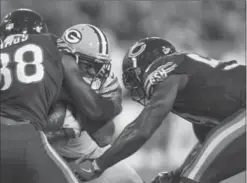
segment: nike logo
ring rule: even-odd
[[[92,171],[93,170],[89,169],[80,168],[81,170],[89,173],[92,173]]]

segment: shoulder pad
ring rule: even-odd
[[[185,58],[185,54],[175,53],[177,54],[173,54],[168,56],[162,57],[156,60],[148,67],[147,68],[145,71],[145,75],[149,75],[152,72],[159,68],[164,68],[164,69],[168,68],[173,65],[173,66],[177,66],[180,65]],[[167,74],[171,72],[173,70],[167,70],[168,72]]]
[[[38,36],[50,41],[55,44],[56,44],[56,39],[59,37],[53,34],[48,33],[46,34],[39,34],[34,36]]]

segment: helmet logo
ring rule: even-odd
[[[75,29],[71,29],[67,31],[66,31],[64,35],[64,38],[68,43],[75,44],[80,42],[82,38],[82,34],[77,30]]]
[[[140,56],[138,55],[142,54],[146,47],[146,44],[144,43],[138,43],[132,47],[128,55],[128,56],[132,58],[135,57]]]
[[[171,48],[163,46],[162,45],[162,50],[165,55],[169,54],[171,52]]]
[[[38,27],[34,28],[39,34],[43,28],[42,26],[36,26]]]

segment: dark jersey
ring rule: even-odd
[[[166,78],[173,74],[183,74],[187,75],[188,81],[184,88],[179,91],[176,98],[173,108],[173,112],[191,122],[210,126],[218,123],[238,110],[245,107],[245,100],[246,82],[245,77],[246,71],[246,67],[237,63],[236,61],[222,62],[195,54],[185,53],[177,53],[158,60],[149,68],[156,68],[157,70],[152,73],[150,79],[151,77],[154,81],[160,79],[163,74]]]
[[[63,78],[63,70],[60,53],[56,46],[56,39],[53,35],[47,34],[41,35],[17,35],[13,38],[9,39],[7,38],[1,48],[1,81],[0,85],[1,91],[1,107],[0,114],[3,116],[14,119],[18,121],[29,121],[33,123],[37,129],[41,129],[47,121],[48,112],[51,106],[55,101],[60,91]]]

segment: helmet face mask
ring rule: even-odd
[[[89,56],[82,54],[78,54],[78,66],[85,74],[86,72],[86,77],[90,78],[91,79],[91,83],[90,84],[92,88],[96,90],[100,90],[102,87],[104,83],[109,76],[111,71],[111,60],[109,59],[99,59],[91,57],[91,59]],[[95,88],[94,82],[96,82],[98,83]]]
[[[175,48],[172,44],[165,40],[160,38],[155,37],[151,37],[140,40],[133,45],[126,54],[124,58],[122,67],[123,73],[123,82],[125,86],[130,92],[132,99],[143,105],[146,105],[150,98],[150,96],[147,96],[144,86],[145,79],[146,73],[150,65],[158,59],[176,52]]]
[[[130,68],[123,73],[122,78],[123,82],[125,86],[130,92],[131,98],[135,101],[143,105],[146,105],[146,98],[145,91],[143,87],[142,78],[141,74],[142,74],[141,68],[139,67],[135,68]]]

